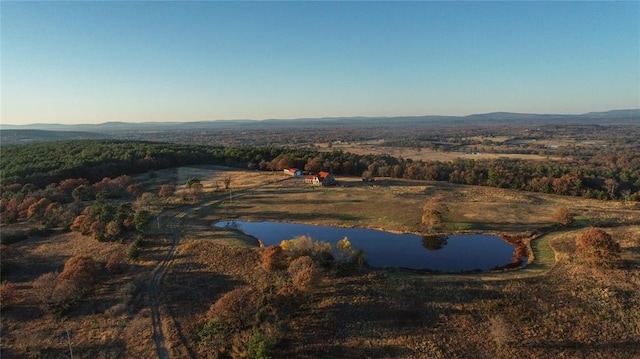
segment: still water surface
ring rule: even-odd
[[[429,270],[449,272],[472,271],[477,270],[486,271],[509,264],[512,260],[515,247],[494,235],[456,235],[424,237],[412,234],[399,234],[376,230],[359,228],[347,228],[278,222],[250,222],[230,220],[214,223],[215,227],[223,228],[228,227],[234,228],[259,239],[266,245],[278,244],[285,239],[290,239],[304,234],[316,240],[327,242],[333,244],[347,236],[354,249],[361,249],[366,253],[367,263],[374,267],[398,267],[422,270]]]

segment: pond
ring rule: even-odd
[[[382,268],[387,267],[406,268],[416,270],[451,272],[487,271],[494,269],[518,266],[526,263],[526,258],[514,256],[515,246],[494,235],[452,235],[422,236],[411,234],[399,234],[376,230],[359,228],[347,228],[278,222],[250,222],[230,220],[215,223],[214,226],[220,228],[234,228],[259,239],[266,245],[278,244],[285,239],[290,239],[303,235],[309,236],[315,240],[328,242],[335,246],[336,242],[347,236],[354,249],[362,249],[366,255],[369,266]]]

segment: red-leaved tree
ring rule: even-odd
[[[601,229],[597,228],[590,228],[577,239],[577,245],[576,252],[580,258],[593,265],[604,267],[614,267],[619,263],[621,249],[619,243],[612,238],[613,237]]]

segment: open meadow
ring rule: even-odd
[[[3,289],[2,358],[58,358],[73,354],[74,358],[247,357],[260,343],[275,357],[306,358],[508,358],[512,357],[629,358],[640,355],[640,211],[630,204],[444,183],[378,178],[373,183],[350,177],[337,177],[339,187],[315,187],[300,179],[279,174],[214,167],[188,167],[157,171],[153,177],[135,179],[152,187],[168,182],[183,183],[194,175],[200,178],[205,188],[199,201],[176,205],[160,214],[156,228],[140,243],[136,257],[126,255],[129,245],[115,242],[99,242],[75,232],[35,237],[11,245],[11,263],[3,263],[3,279],[13,282],[10,304]],[[430,230],[421,222],[422,206],[431,197],[439,197],[450,208],[437,231],[504,234],[539,233],[530,243],[532,263],[524,268],[503,272],[471,274],[422,274],[357,266],[317,266],[313,281],[301,285],[290,271],[265,267],[264,252],[255,239],[231,229],[211,228],[215,221],[232,218],[250,221],[265,220],[379,229],[420,234]],[[122,269],[112,272],[102,271],[93,292],[74,304],[62,317],[41,306],[42,284],[34,284],[40,275],[62,270],[65,260],[76,253],[91,257],[103,267],[115,253],[120,253]],[[591,225],[601,226],[620,242],[622,263],[616,269],[593,268],[575,256],[576,239]],[[559,206],[567,206],[576,217],[573,227],[555,227],[550,214]],[[238,296],[240,323],[216,312],[230,293]],[[154,298],[150,278],[171,251],[158,295]],[[153,302],[157,301],[163,350],[155,340]],[[215,329],[223,317],[230,330]],[[170,224],[179,217],[178,233]],[[230,178],[228,189],[218,183]],[[176,193],[188,190],[180,185]]]
[[[539,161],[546,160],[557,161],[563,159],[567,159],[559,156],[553,156],[536,154],[518,153],[493,153],[483,151],[483,147],[474,146],[476,151],[467,150],[466,152],[462,151],[446,151],[423,148],[399,147],[384,145],[384,140],[363,142],[334,144],[330,146],[326,143],[315,143],[314,146],[319,151],[324,151],[328,152],[338,150],[363,155],[369,154],[382,155],[390,155],[397,158],[404,158],[416,161],[441,161],[448,162],[459,158],[464,159],[475,159],[473,160],[507,158]]]

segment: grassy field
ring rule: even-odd
[[[456,151],[438,151],[425,148],[420,149],[405,147],[397,147],[383,146],[382,143],[364,143],[342,144],[334,144],[330,147],[325,143],[315,143],[315,148],[319,151],[326,151],[341,150],[347,152],[364,155],[371,154],[380,155],[387,154],[397,158],[401,158],[410,159],[416,161],[437,161],[450,162],[457,158],[470,159],[478,160],[483,159],[511,158],[526,160],[561,160],[560,156],[547,156],[535,154],[507,153],[495,153],[483,152],[480,145],[479,151],[474,154]]]
[[[505,272],[458,275],[428,275],[370,268],[323,268],[318,282],[306,292],[286,297],[292,300],[277,314],[277,341],[273,358],[594,358],[630,358],[640,356],[640,211],[625,204],[444,183],[378,179],[366,183],[357,178],[338,178],[341,186],[328,188],[312,187],[295,177],[214,167],[192,167],[157,172],[153,179],[145,179],[153,189],[163,183],[182,184],[195,175],[204,182],[205,194],[200,203],[175,208],[164,213],[166,219],[183,212],[179,246],[163,282],[162,307],[164,332],[170,357],[217,357],[199,337],[211,305],[235,288],[246,286],[254,288],[286,288],[286,273],[264,270],[260,259],[262,250],[255,239],[231,230],[213,229],[210,224],[220,219],[267,220],[382,229],[397,232],[423,233],[428,230],[421,222],[422,203],[434,196],[441,196],[450,210],[441,228],[446,231],[519,234],[534,231],[545,233],[531,242],[535,261],[523,269]],[[169,249],[170,235],[161,231],[146,240],[137,259],[127,259],[123,274],[102,273],[94,292],[62,317],[39,308],[32,283],[41,274],[59,270],[72,254],[87,254],[103,265],[114,251],[126,252],[127,244],[98,242],[75,233],[57,233],[12,244],[11,266],[2,279],[15,283],[17,295],[2,312],[2,358],[48,358],[69,357],[72,351],[74,358],[158,358],[153,342],[147,283],[151,272]],[[596,269],[581,262],[574,254],[575,240],[588,225],[601,225],[621,243],[624,266],[616,269]],[[551,212],[560,205],[567,205],[579,220],[575,227],[552,231]],[[231,194],[215,185],[231,175]]]

